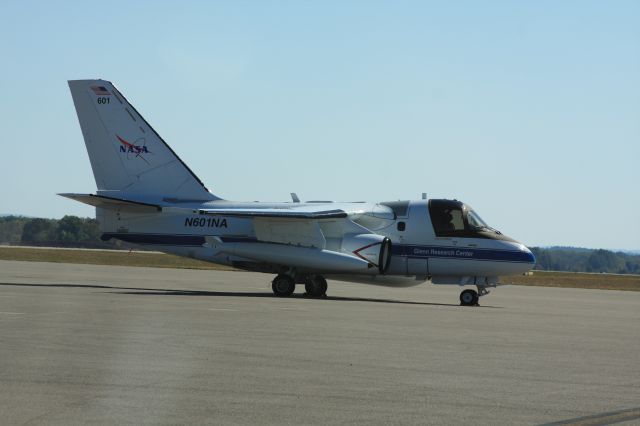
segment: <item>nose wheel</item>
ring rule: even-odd
[[[474,306],[478,305],[479,298],[479,294],[475,290],[469,289],[462,291],[460,295],[460,302],[462,306]]]

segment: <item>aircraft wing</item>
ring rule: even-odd
[[[93,194],[61,193],[58,195],[78,201],[93,206],[119,210],[127,210],[133,212],[140,212],[140,213],[161,211],[162,207],[159,205],[147,203],[119,198]]]
[[[340,209],[328,209],[324,206],[307,205],[276,208],[247,208],[203,209],[197,210],[202,215],[222,215],[226,216],[248,218],[252,219],[257,241],[325,249],[326,245],[326,238],[342,237],[346,232],[357,233],[369,233],[370,231],[349,220],[347,212]]]
[[[205,215],[220,215],[236,217],[257,218],[270,218],[293,219],[330,219],[345,218],[348,216],[346,212],[340,209],[320,210],[305,206],[305,208],[264,208],[250,209],[246,208],[226,209],[199,209],[198,212]]]

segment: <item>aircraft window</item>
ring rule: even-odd
[[[451,223],[453,225],[453,229],[456,231],[464,230],[464,223],[463,219],[462,210],[456,209],[452,209],[450,212],[451,218],[452,216]]]
[[[433,228],[437,237],[479,238],[514,241],[488,225],[482,219],[471,207],[456,200],[436,199],[431,199],[428,204],[429,214]]]
[[[409,201],[395,201],[391,202],[384,202],[379,204],[381,204],[390,207],[397,217],[407,217],[407,213],[409,205]]]
[[[479,229],[488,228],[488,226],[474,210],[470,209],[469,209],[467,213],[467,216],[468,222],[471,228]]]
[[[463,204],[456,201],[442,200],[431,200],[429,203],[429,210],[432,223],[437,236],[452,236],[464,231],[465,227],[462,205]]]
[[[404,231],[406,228],[406,223],[404,222],[398,222],[397,225],[397,230],[400,231]]]
[[[468,206],[456,200],[437,199],[429,200],[429,213],[436,236],[443,237],[478,238],[509,240],[509,238],[503,235],[498,231],[488,226],[476,212]]]

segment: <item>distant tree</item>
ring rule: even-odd
[[[47,242],[56,240],[56,236],[57,224],[55,220],[38,218],[36,219],[31,219],[24,224],[21,240],[22,243],[30,244]]]
[[[99,227],[99,223],[96,219],[90,218],[84,218],[83,221],[83,234],[86,235],[87,241],[93,241],[97,242],[102,240],[100,238],[101,234]]]
[[[29,219],[19,216],[6,216],[4,217],[0,217],[0,244],[20,244],[22,236],[23,230],[25,224]]]
[[[83,220],[76,216],[71,216],[67,215],[58,221],[58,224],[55,241],[66,243],[71,242],[79,242],[87,240],[87,235],[83,233]]]
[[[625,267],[626,273],[635,274],[640,274],[640,256],[633,256],[635,257],[631,257],[625,261]]]
[[[568,247],[561,247],[543,248],[533,247],[531,249],[536,258],[535,270],[547,270],[577,272],[600,272],[634,274],[640,274],[640,256],[621,252],[613,252],[601,249],[597,250],[580,248],[576,249]]]
[[[587,261],[587,272],[600,272],[619,273],[624,271],[625,269],[624,261],[617,256],[616,253],[606,250],[599,249],[592,252]]]
[[[535,247],[531,249],[536,259],[536,269],[545,270],[551,270],[552,261],[553,261],[551,256],[548,251],[540,248]]]

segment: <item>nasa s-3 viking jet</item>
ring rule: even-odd
[[[293,193],[293,202],[268,203],[226,201],[212,194],[199,179],[116,88],[110,82],[102,80],[75,80],[69,84],[97,186],[96,194],[65,193],[61,195],[96,207],[96,213],[104,241],[113,238],[171,253],[247,270],[277,274],[271,283],[275,296],[291,296],[297,284],[303,284],[310,297],[323,297],[328,289],[325,277],[340,280],[398,287],[415,285],[429,280],[433,283],[477,287],[461,291],[461,305],[475,305],[488,288],[498,285],[499,276],[519,274],[531,270],[536,260],[527,247],[488,226],[470,206],[455,200],[437,199],[372,203],[362,202],[300,202]]]

